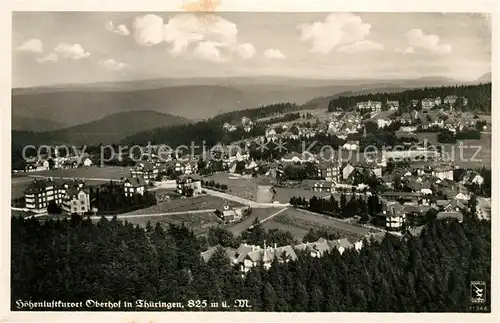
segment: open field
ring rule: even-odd
[[[257,208],[259,209],[254,208],[249,216],[245,217],[241,222],[231,224],[226,228],[236,236],[239,235],[248,228],[253,225],[256,218],[260,221],[264,220],[283,209],[273,208]]]
[[[246,178],[235,176],[231,174],[225,173],[217,173],[210,176],[204,177],[203,180],[212,180],[220,184],[224,184],[228,186],[228,190],[225,192],[227,193],[244,198],[252,200],[256,200],[257,189],[258,185],[258,180],[254,178]]]
[[[207,232],[210,227],[219,225],[220,219],[216,215],[211,212],[207,213],[186,214],[172,215],[159,216],[141,217],[128,217],[120,220],[129,222],[135,225],[137,224],[144,227],[147,225],[148,221],[154,226],[159,222],[165,230],[169,224],[175,224],[179,225],[185,223],[188,227],[192,229],[196,235],[203,234]]]
[[[418,138],[422,141],[426,139],[429,144],[441,146],[444,154],[451,157],[455,164],[461,167],[468,168],[486,167],[491,168],[492,148],[492,134],[482,134],[480,140],[463,140],[462,159],[461,154],[460,142],[453,144],[445,144],[437,143],[437,133],[418,133]],[[477,154],[475,157],[476,152],[477,150]]]
[[[108,182],[108,179],[113,179],[118,180],[129,175],[129,169],[120,167],[85,167],[87,168],[65,169],[59,169],[36,172],[24,173],[16,173],[11,176],[11,194],[12,198],[22,197],[24,189],[33,181],[33,176],[41,176],[52,177],[56,180],[60,177],[68,177],[85,178],[88,185],[99,185]],[[92,179],[99,179],[97,180],[90,180]]]
[[[122,178],[130,175],[130,168],[126,167],[91,167],[84,167],[72,169],[58,169],[35,172],[25,174],[30,175],[53,177],[81,177],[85,178],[108,179],[114,179],[118,180]]]
[[[263,227],[267,229],[277,229],[291,232],[297,240],[301,241],[310,229],[319,229],[329,231],[333,233],[338,233],[342,238],[351,236],[360,237],[373,231],[367,228],[360,227],[324,216],[316,215],[292,208],[290,208],[270,220],[263,223]]]
[[[276,187],[276,192],[275,201],[278,201],[282,203],[289,203],[291,197],[296,196],[294,197],[299,197],[310,198],[314,196],[321,197],[330,196],[330,193],[322,192],[317,192],[300,188],[290,188]]]
[[[167,200],[158,204],[144,209],[140,209],[135,211],[124,214],[125,215],[150,214],[156,214],[161,213],[172,212],[193,211],[197,210],[220,209],[226,201],[217,197],[205,195],[195,197],[189,198],[179,198],[171,200]],[[232,201],[227,201],[230,206],[237,207],[242,205]]]

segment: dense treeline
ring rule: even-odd
[[[321,198],[314,196],[309,199],[307,199],[300,197],[291,197],[290,202],[291,205],[297,207],[304,208],[313,212],[325,214],[334,217],[343,219],[352,217],[359,216],[364,223],[368,222],[370,216],[374,216],[378,214],[382,211],[382,205],[377,195],[372,195],[365,199],[364,197],[360,196],[351,195],[348,201],[346,194],[341,194],[338,201],[332,194],[329,198]]]
[[[91,204],[93,208],[97,208],[99,214],[117,214],[134,210],[148,207],[156,204],[157,202],[154,192],[145,191],[143,195],[137,194],[132,196],[126,197],[124,187],[120,184],[111,182],[100,186],[90,187],[90,194]]]
[[[486,84],[472,85],[450,86],[413,89],[406,90],[402,92],[380,93],[375,93],[352,96],[344,96],[336,98],[330,101],[329,106],[329,111],[335,111],[339,107],[343,109],[348,109],[356,106],[356,102],[363,101],[380,101],[385,104],[388,101],[399,101],[401,107],[409,107],[411,100],[421,100],[425,98],[434,98],[439,96],[442,100],[446,95],[456,95],[460,97],[466,97],[468,100],[467,105],[470,109],[478,112],[491,113],[491,83],[484,83]]]
[[[229,122],[240,122],[243,117],[247,117],[253,120],[258,119],[275,116],[276,115],[283,114],[300,110],[300,106],[290,102],[286,102],[282,103],[278,103],[265,105],[255,109],[248,109],[228,112],[216,116],[211,119],[220,123]]]
[[[248,299],[252,311],[305,311],[450,312],[474,311],[469,302],[470,281],[485,281],[487,285],[487,302],[490,298],[491,246],[491,222],[467,219],[461,224],[455,221],[434,221],[425,228],[420,237],[403,239],[388,235],[381,244],[374,243],[358,252],[349,250],[340,255],[336,251],[319,259],[300,254],[298,261],[282,264],[275,263],[268,272],[260,266],[252,269],[245,278],[229,262],[224,253],[218,251],[206,265],[199,257],[203,245],[188,227],[171,225],[165,229],[159,225],[149,226],[147,230],[114,219],[110,221],[103,218],[96,223],[73,216],[71,220],[39,222],[35,219],[12,218],[11,289],[12,309],[16,310],[15,301],[19,299],[37,301],[47,300],[82,301],[89,299],[104,301],[133,301],[140,299],[182,302],[186,304],[188,300],[228,301]]]
[[[475,183],[467,184],[466,185],[468,189],[476,195],[478,196],[491,197],[492,179],[491,169],[485,168],[487,167],[481,167],[483,168],[475,169],[475,170],[484,180],[484,182],[480,185]]]

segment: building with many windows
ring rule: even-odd
[[[382,103],[379,101],[361,101],[363,102],[358,102],[356,103],[356,107],[358,111],[366,111],[379,112],[381,111]]]
[[[139,194],[139,195],[143,195],[146,190],[147,183],[146,182],[142,177],[129,177],[131,178],[126,178],[123,180],[123,184],[126,198],[127,197],[131,197],[131,196]]]
[[[35,179],[24,191],[24,195],[26,208],[30,211],[37,212],[42,212],[46,211],[48,205],[51,201],[55,201],[56,204],[61,204],[64,196],[65,196],[65,189],[61,186],[54,183],[52,179],[48,178],[49,179]]]
[[[62,184],[65,191],[65,195],[62,201],[62,208],[66,213],[71,214],[78,214],[82,215],[90,211],[90,195],[89,190],[85,187],[83,182],[74,182]]]

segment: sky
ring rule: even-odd
[[[86,83],[161,78],[206,77],[249,77],[266,75],[313,79],[404,79],[426,77],[447,77],[462,81],[471,81],[491,71],[491,25],[487,16],[480,14],[452,13],[349,13],[345,12],[301,13],[226,12],[207,14],[180,12],[13,12],[12,25],[12,87],[23,87],[73,83]]]

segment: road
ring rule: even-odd
[[[241,204],[249,206],[253,208],[268,208],[272,207],[279,208],[288,207],[290,203],[265,203],[257,202],[240,197],[229,194],[205,188],[204,187],[204,191],[209,195],[215,196],[224,199],[240,203]]]
[[[98,220],[104,216],[104,217],[108,219],[112,219],[115,216],[119,219],[133,218],[150,217],[156,217],[174,215],[186,215],[190,214],[207,213],[212,213],[216,211],[216,209],[206,209],[202,210],[195,210],[187,211],[169,212],[159,213],[149,214],[151,213],[145,214],[126,214],[108,215],[90,216],[90,219],[94,220]]]
[[[93,178],[79,177],[77,178],[86,181],[104,181],[121,182],[123,181],[118,179],[102,178]],[[52,176],[42,175],[28,175],[29,177],[34,178],[44,178],[44,179]],[[51,177],[54,179],[68,180],[72,180],[76,177]]]

